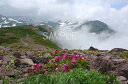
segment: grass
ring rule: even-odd
[[[38,34],[33,30],[31,29],[34,27],[30,26],[18,26],[16,27],[2,28],[0,30],[0,45],[4,45],[18,42],[21,38],[28,36],[32,38],[33,38],[34,42],[36,43],[50,48],[59,49],[59,47],[54,43],[49,40],[47,40],[43,39],[44,37]],[[12,33],[15,35],[13,36],[6,36],[6,33]]]
[[[118,55],[123,58],[128,60],[128,52],[123,52]]]
[[[38,76],[36,76],[30,77],[17,83],[18,84],[118,84],[117,80],[116,82],[116,77],[111,75],[112,76],[106,75],[104,75],[94,70],[90,71],[80,68],[78,69],[74,69],[69,72],[60,72],[46,75]]]

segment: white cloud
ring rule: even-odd
[[[1,0],[0,3],[0,10],[2,14],[9,15],[26,15],[45,17],[51,20],[62,20],[60,19],[66,20],[64,19],[71,20],[76,20],[80,21],[91,20],[96,20],[94,19],[100,20],[106,23],[113,29],[118,32],[117,33],[117,34],[106,41],[104,42],[99,42],[96,37],[95,38],[92,34],[91,37],[94,39],[89,39],[89,34],[83,34],[86,32],[79,32],[80,34],[78,35],[81,35],[76,37],[78,38],[86,38],[84,39],[78,39],[77,43],[73,41],[65,41],[61,42],[61,44],[66,46],[67,43],[67,48],[70,44],[70,48],[80,48],[80,44],[82,47],[83,48],[88,48],[91,44],[99,48],[107,48],[109,49],[115,47],[120,47],[127,48],[128,50],[127,42],[128,44],[128,37],[127,39],[128,33],[127,35],[128,29],[128,0]],[[112,7],[116,4],[117,7],[120,3],[121,4],[121,8],[119,5],[119,9]],[[84,37],[82,36],[87,35]],[[64,29],[63,31],[65,31]]]

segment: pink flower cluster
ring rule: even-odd
[[[56,54],[60,51],[56,49],[54,52]]]
[[[69,65],[68,64],[64,64],[62,70],[63,71],[68,71],[66,72],[70,71]]]
[[[43,66],[39,64],[35,64],[32,68],[33,71],[37,71],[41,70],[42,73],[47,74],[48,74],[55,71],[57,72],[60,71],[69,72],[70,70],[71,69],[78,66],[76,65],[82,61],[82,62],[86,62],[81,60],[85,60],[86,59],[82,57],[82,56],[74,54],[68,53],[66,51],[62,50],[63,51],[56,50],[55,49],[54,54],[50,53],[54,58],[49,61],[49,63],[48,63]],[[58,56],[55,56],[56,55]]]
[[[32,67],[33,72],[34,71],[39,70],[44,67],[39,64],[34,64]]]
[[[84,60],[82,59],[84,58],[79,55],[72,54],[71,56],[70,56],[66,54],[67,55],[61,56],[56,56],[54,57],[56,61],[61,61],[63,59],[69,59],[70,60],[75,59]]]

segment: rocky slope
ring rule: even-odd
[[[18,73],[19,74],[18,77],[20,79],[29,76],[29,72],[32,66],[32,65],[37,64],[42,64],[42,65],[46,64],[49,60],[50,53],[49,50],[48,49],[33,49],[28,51],[20,50],[14,50],[10,48],[4,46],[0,46],[0,75],[5,75],[5,77],[10,78],[15,78],[16,74],[15,73]],[[105,74],[111,74],[116,75],[120,83],[121,84],[125,84],[128,80],[128,60],[121,57],[120,58],[120,54],[124,53],[128,53],[128,50],[123,49],[119,48],[112,49],[111,51],[101,50],[96,49],[92,47],[90,49],[86,50],[72,50],[72,53],[83,56],[84,57],[87,59],[90,59],[89,63],[88,70],[91,70],[96,69],[96,70]],[[15,71],[16,72],[14,73],[13,72],[9,72],[5,70],[8,69]],[[128,54],[126,55],[125,55],[128,59]],[[10,66],[14,66],[13,67],[9,68]],[[47,52],[46,52],[47,50],[49,51]],[[44,52],[42,52],[42,51],[46,51]],[[36,53],[38,54],[33,54]],[[41,55],[41,51],[42,53]],[[39,56],[36,56],[37,55]]]

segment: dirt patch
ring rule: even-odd
[[[24,46],[27,46],[31,48],[35,48],[42,49],[46,48],[46,47],[35,43],[32,38],[28,37],[23,37],[25,38],[21,38],[21,42],[22,42]]]
[[[15,35],[16,34],[12,33],[9,32],[4,34],[8,37],[14,37]]]

